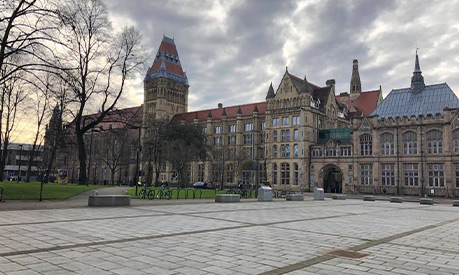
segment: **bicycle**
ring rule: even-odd
[[[170,200],[172,197],[172,193],[170,189],[168,188],[161,188],[160,190],[159,188],[157,195],[156,194],[157,199],[161,199],[164,198]]]
[[[140,199],[144,199],[148,198],[150,200],[154,199],[155,193],[155,189],[151,188],[152,187],[148,188],[146,187],[148,186],[144,185],[144,188],[140,191],[139,196]]]

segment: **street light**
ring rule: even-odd
[[[93,133],[96,132],[100,132],[100,131],[96,129],[92,129],[91,132],[90,144],[89,153],[89,161],[87,170],[87,174],[86,185],[89,186],[89,181],[90,171],[91,163],[92,149]]]
[[[21,158],[23,146],[23,144],[20,144],[19,147],[20,147],[19,156],[19,165],[18,170],[17,183],[19,182],[21,174]]]
[[[137,197],[138,193],[138,182],[140,178],[140,169],[139,158],[141,150],[141,132],[142,126],[141,126],[132,125],[128,127],[131,129],[138,129],[138,145],[136,155],[136,169],[137,169],[135,181],[135,187],[136,185],[135,194]]]

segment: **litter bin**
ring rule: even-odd
[[[323,188],[315,188],[314,191],[314,200],[324,200],[324,192]]]
[[[272,188],[266,186],[262,186],[258,188],[258,201],[272,201]]]

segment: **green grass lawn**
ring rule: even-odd
[[[194,189],[195,193],[195,199],[203,198],[215,198],[215,190],[211,189]],[[172,192],[172,199],[177,199],[177,192],[180,192],[179,193],[178,199],[185,199],[186,193],[185,189],[180,189],[180,191],[179,191],[175,188],[169,188]],[[127,194],[131,196],[132,199],[141,198],[139,197],[140,191],[144,188],[138,188],[138,196],[135,196],[135,188],[132,188],[127,191]],[[193,199],[193,189],[189,189],[187,199]],[[217,189],[216,194],[226,194],[228,190],[218,190]],[[152,188],[155,189],[155,194],[159,193],[157,192],[162,188],[156,187],[158,188]],[[252,192],[252,196],[254,199],[254,192]],[[155,199],[157,199],[156,194],[154,200]]]
[[[8,182],[0,182],[0,186],[4,187],[4,191],[3,195],[5,200],[38,200],[40,193],[40,182],[29,182],[31,183],[21,182],[18,183],[14,182]],[[43,186],[43,196],[42,194],[44,200],[62,199],[67,199],[78,194],[91,190],[99,188],[103,188],[103,186],[97,185],[70,185],[51,183],[45,183]]]

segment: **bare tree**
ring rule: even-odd
[[[60,59],[62,71],[62,78],[71,89],[75,103],[71,105],[74,112],[73,126],[76,136],[80,169],[79,174],[79,183],[83,185],[86,181],[86,160],[87,156],[84,141],[84,134],[101,122],[107,114],[114,110],[123,92],[127,78],[131,76],[144,62],[146,55],[140,45],[140,34],[133,28],[124,28],[117,36],[113,35],[110,22],[107,18],[106,8],[102,0],[68,0],[60,7],[59,14],[61,25],[60,31],[66,54]],[[95,106],[99,106],[99,113],[87,117],[88,112],[92,111]]]
[[[154,185],[157,186],[159,185],[159,178],[161,170],[161,167],[165,160],[166,154],[165,146],[167,141],[165,136],[165,132],[169,122],[168,120],[160,119],[154,119],[144,122],[146,129],[146,133],[145,137],[143,141],[144,146],[143,153],[143,161],[148,163],[146,171],[147,175],[147,181],[149,185],[153,179],[153,169],[155,173],[155,178]]]
[[[30,109],[35,110],[36,120],[36,129],[34,138],[32,148],[29,153],[28,163],[27,167],[26,182],[30,182],[31,169],[34,161],[37,157],[39,150],[43,143],[43,122],[49,110],[51,83],[52,76],[49,74],[45,74],[43,79],[37,78],[36,81],[31,83],[32,89],[35,90],[35,96],[32,105]]]
[[[1,139],[3,143],[2,154],[0,160],[0,179],[4,180],[4,171],[6,163],[7,153],[7,149],[10,142],[12,133],[17,125],[17,115],[19,110],[19,106],[24,100],[26,96],[23,87],[24,83],[18,72],[13,75],[10,75],[9,81],[0,83],[0,115],[1,119],[0,126]],[[9,73],[3,69],[0,73],[2,76]]]
[[[2,0],[0,3],[0,70],[4,70],[6,66],[10,68],[0,77],[0,82],[6,81],[20,71],[31,72],[39,70],[46,70],[54,67],[54,62],[52,61],[53,51],[52,45],[57,42],[54,38],[54,32],[56,25],[56,18],[54,10],[51,7],[50,1],[46,0]]]
[[[115,174],[120,171],[122,164],[125,163],[125,159],[129,157],[129,140],[128,133],[125,129],[121,128],[122,129],[111,129],[104,131],[100,133],[99,145],[96,154],[109,169],[111,173],[110,174],[111,183],[114,184],[115,180]]]

